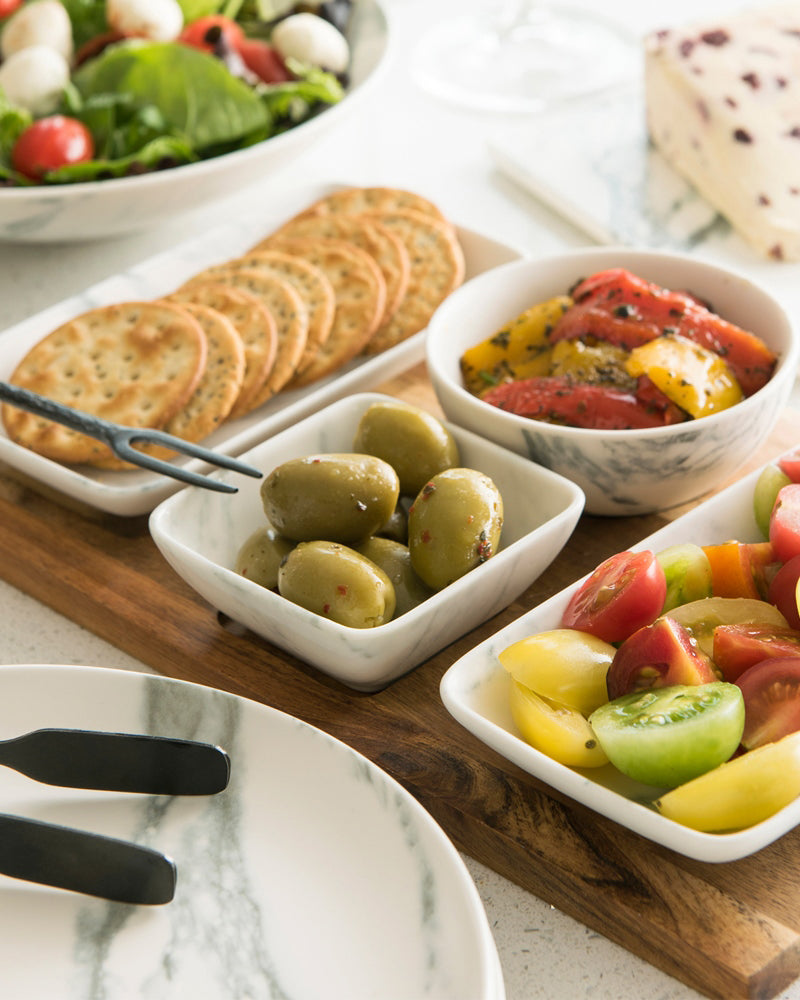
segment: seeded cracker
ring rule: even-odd
[[[20,362],[8,381],[54,400],[111,421],[135,427],[161,428],[187,401],[196,388],[205,368],[207,352],[206,338],[197,320],[177,305],[161,302],[131,302],[94,309],[65,323],[38,342]],[[55,423],[4,404],[2,413],[6,431],[13,441],[54,460],[69,463],[82,463],[113,455],[102,443]]]
[[[414,192],[390,187],[374,186],[347,188],[333,193],[320,199],[301,214],[354,214],[402,211],[415,211],[438,220],[449,228],[453,226],[436,205],[428,199]]]
[[[407,249],[411,265],[408,288],[406,294],[390,320],[379,329],[366,347],[365,353],[372,355],[385,351],[425,328],[439,304],[461,284],[464,277],[465,265],[463,251],[452,227],[414,211],[377,212],[378,221],[402,240]]]
[[[395,311],[406,292],[409,278],[410,266],[407,250],[400,239],[374,219],[368,219],[363,216],[340,213],[332,214],[307,214],[303,213],[288,222],[254,249],[270,246],[272,240],[284,238],[321,238],[345,240],[370,254],[380,269],[386,285],[386,302],[381,324],[385,323]]]
[[[280,277],[288,281],[301,297],[308,312],[308,327],[305,348],[297,368],[298,375],[316,358],[319,348],[324,344],[332,328],[336,304],[334,290],[326,275],[317,267],[302,258],[272,249],[264,248],[207,269],[203,274],[213,277],[222,272],[239,269],[253,269]]]
[[[300,296],[289,282],[272,274],[250,268],[228,268],[217,273],[214,278],[237,289],[243,289],[258,297],[268,309],[275,321],[277,333],[277,352],[271,371],[262,387],[248,403],[247,413],[265,403],[286,386],[295,373],[303,355],[307,339],[308,323],[308,311]]]
[[[239,395],[228,417],[232,419],[247,413],[251,401],[262,389],[272,370],[277,352],[278,337],[276,324],[269,310],[260,299],[248,292],[217,281],[192,281],[169,297],[171,301],[194,303],[212,308],[226,316],[235,327],[243,343],[245,355],[245,372]]]
[[[295,387],[303,386],[335,371],[360,353],[376,330],[385,306],[385,284],[382,274],[372,258],[365,252],[343,241],[335,240],[298,239],[276,240],[274,246],[310,261],[324,272],[333,286],[336,298],[336,309],[331,333],[319,352],[315,361],[294,383]]]

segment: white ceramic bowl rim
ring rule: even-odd
[[[800,340],[791,317],[777,300],[740,271],[699,260],[688,261],[686,257],[676,253],[620,246],[582,248],[540,259],[540,263],[557,264],[571,262],[580,263],[581,258],[598,255],[633,254],[644,258],[667,259],[675,263],[688,263],[708,273],[731,276],[748,287],[753,292],[765,298],[771,297],[783,314],[788,328],[794,332],[787,349],[779,354],[777,365],[771,379],[760,389],[734,406],[704,417],[675,424],[648,428],[610,429],[579,428],[566,425],[556,425],[559,432],[568,433],[588,439],[607,438],[610,434],[616,439],[632,440],[658,438],[688,431],[700,423],[704,426],[715,425],[727,419],[734,410],[740,415],[760,406],[761,400],[780,373],[787,369],[794,373],[800,364]],[[519,261],[514,261],[474,278],[470,284],[481,282],[488,285],[498,276],[509,271],[528,268],[536,258],[527,257]],[[446,323],[448,312],[458,304],[456,294],[442,305],[431,324],[435,330]],[[521,417],[497,407],[490,407],[498,420],[510,427],[518,427]],[[441,375],[449,381],[453,390],[464,399],[480,401],[461,384]],[[543,428],[553,425],[530,418],[530,423]]]
[[[150,186],[157,186],[177,173],[185,181],[221,170],[235,157],[237,165],[262,158],[269,151],[277,154],[285,145],[291,144],[304,132],[311,128],[324,116],[328,125],[332,123],[330,116],[337,117],[345,104],[348,112],[368,81],[372,85],[378,78],[378,74],[385,70],[387,62],[385,51],[379,55],[365,78],[351,84],[340,102],[322,109],[312,117],[286,131],[255,144],[217,156],[170,168],[130,176],[56,185],[40,185],[0,187],[0,206],[4,202],[23,202],[34,193],[39,197],[51,197],[57,204],[112,189],[116,192],[140,192],[145,194]],[[376,6],[379,0],[371,0]]]

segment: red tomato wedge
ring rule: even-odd
[[[800,448],[798,450],[783,456],[776,462],[783,473],[794,483],[800,483]]]
[[[727,682],[735,682],[749,668],[767,659],[780,658],[800,658],[800,630],[792,628],[782,629],[770,624],[750,623],[733,624],[716,626],[713,635],[713,661]]]
[[[635,553],[626,551],[613,555],[602,563],[575,591],[562,616],[561,627],[570,628],[589,633],[610,643],[622,641],[643,626],[651,623],[660,614],[666,595],[666,582],[664,571],[653,552],[645,551]]]
[[[766,599],[770,580],[777,570],[776,560],[771,543],[741,543],[733,541],[702,547],[708,558],[712,576],[712,594],[717,597],[734,598]]]
[[[779,490],[769,523],[769,539],[772,545],[776,559],[785,564],[800,553],[800,484],[792,483]]]
[[[641,399],[631,392],[598,385],[579,385],[564,377],[544,376],[508,382],[494,387],[480,397],[483,401],[519,416],[578,427],[602,430],[609,429],[627,429],[663,426],[685,421],[685,414],[665,397],[661,400],[656,395],[662,396],[654,386],[647,399]]]
[[[800,630],[800,609],[798,609],[797,590],[800,579],[800,556],[795,556],[779,568],[770,582],[768,593],[768,601],[777,607],[792,628]]]
[[[677,333],[722,356],[735,375],[745,396],[752,395],[771,378],[778,358],[760,338],[715,314],[690,294],[669,290],[639,277],[624,269],[610,269],[587,278],[572,289],[572,298],[583,308],[590,307],[603,310],[616,317],[632,323],[639,322],[649,329],[654,326],[659,334],[667,332]],[[559,323],[552,335],[557,338]],[[653,339],[649,334],[643,339]]]
[[[663,617],[633,633],[618,649],[607,674],[607,686],[610,701],[635,691],[678,685],[694,685],[712,683],[718,680],[710,660],[699,648],[686,629],[672,618]]]
[[[765,660],[752,666],[740,676],[736,682],[742,691],[745,703],[745,726],[741,744],[748,750],[779,740],[787,735],[800,730],[800,656]]]

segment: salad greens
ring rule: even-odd
[[[140,39],[115,41],[75,70],[57,112],[78,119],[91,131],[94,142],[94,159],[49,171],[44,181],[57,184],[107,179],[180,165],[245,148],[291,128],[344,97],[344,89],[338,78],[329,72],[289,60],[287,65],[295,79],[281,83],[253,83],[233,74],[222,59],[200,49],[174,42],[156,42]],[[32,120],[29,113],[12,106],[0,90],[0,184],[28,185],[33,183],[13,169],[10,156],[16,139]],[[62,0],[72,20],[75,47],[107,31],[104,0]],[[235,14],[244,1],[252,14],[259,0],[181,0],[186,22],[209,13]]]

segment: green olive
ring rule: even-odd
[[[414,608],[431,596],[432,592],[420,579],[412,567],[410,553],[408,546],[387,538],[374,536],[358,546],[357,551],[383,570],[392,582],[395,591],[396,601],[395,618]]]
[[[328,540],[347,544],[364,540],[381,527],[394,512],[399,494],[398,476],[389,464],[377,457],[363,454],[339,454],[333,453],[308,456],[288,461],[274,469],[265,479],[261,488],[261,498],[267,518],[280,534],[294,541]]]
[[[342,544],[325,541],[313,541],[298,544],[285,559],[280,567],[278,581],[279,593],[286,599],[330,620],[355,628],[368,628],[378,626],[390,621],[394,613],[396,601],[393,585],[385,572],[358,552]]]
[[[432,415],[417,407],[399,400],[389,400],[371,404],[361,418],[354,439],[354,450],[382,458],[394,468],[398,475],[402,494],[414,497],[429,479],[445,469],[458,466],[460,461],[458,446],[448,429]]]
[[[387,538],[405,545],[408,538],[408,517],[406,508],[400,502],[390,518],[376,531],[376,535],[382,537]]]
[[[237,554],[235,566],[236,572],[256,583],[270,589],[276,589],[278,584],[278,572],[281,561],[294,548],[294,543],[282,537],[268,524],[256,530],[244,543]]]
[[[503,501],[497,488],[489,477],[477,471],[464,468],[452,468],[434,476],[420,491],[409,512],[409,546],[412,565],[422,581],[435,590],[439,590],[493,556],[498,549],[503,521]]]

